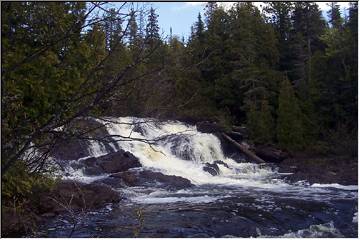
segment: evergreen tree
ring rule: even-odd
[[[104,14],[104,19],[105,19],[104,23],[104,27],[106,36],[106,47],[108,51],[112,51],[113,50],[120,45],[124,44],[123,43],[122,21],[122,19],[118,14],[116,10],[117,9],[112,8]]]
[[[207,2],[206,6],[205,7],[205,17],[206,25],[209,26],[211,21],[212,21],[212,16],[213,18],[214,13],[218,8],[217,2]]]
[[[279,100],[279,104],[277,112],[278,117],[277,120],[277,139],[280,146],[289,150],[297,150],[301,149],[304,145],[304,141],[302,120],[301,111],[299,107],[297,98],[296,97],[292,86],[289,80],[286,77],[282,82],[280,87]]]
[[[289,72],[291,65],[289,60],[292,56],[290,49],[290,36],[292,28],[291,15],[293,8],[293,3],[289,2],[269,2],[264,9],[267,14],[270,14],[270,22],[273,26],[276,32],[278,41],[279,57],[279,70],[285,72]]]
[[[130,47],[132,47],[137,44],[138,44],[138,28],[136,20],[136,14],[134,10],[133,9],[130,13],[129,28],[128,33],[129,43]]]
[[[203,41],[204,33],[204,24],[201,17],[201,15],[199,12],[198,16],[198,20],[195,24],[196,33],[196,37],[202,42]]]
[[[332,28],[340,29],[342,27],[343,23],[343,19],[341,16],[340,10],[340,6],[336,3],[338,2],[332,2],[329,4],[328,5],[330,8],[327,13],[329,18],[329,23],[330,23]]]
[[[259,110],[254,103],[251,104],[247,116],[247,125],[250,131],[251,139],[258,143],[264,144],[265,143],[272,143],[274,139],[274,120],[271,112],[269,103],[266,99],[262,99],[261,104]]]
[[[158,19],[158,15],[156,14],[155,9],[151,7],[150,12],[148,18],[148,22],[146,26],[146,36],[147,42],[149,46],[151,49],[155,47],[155,44],[159,42],[160,38],[159,31]]]

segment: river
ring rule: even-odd
[[[114,152],[119,148],[130,152],[140,160],[142,167],[132,170],[137,171],[144,169],[182,177],[191,181],[193,187],[177,190],[172,190],[155,185],[138,186],[116,189],[123,198],[119,204],[110,204],[97,211],[77,214],[78,222],[71,236],[76,237],[246,237],[358,237],[357,206],[358,186],[345,186],[337,184],[310,184],[306,181],[296,182],[285,181],[285,176],[292,173],[279,173],[276,166],[268,164],[260,165],[246,162],[242,159],[227,157],[222,150],[220,141],[215,135],[198,132],[195,126],[174,121],[162,122],[146,119],[128,117],[126,118],[108,118],[112,123],[107,125],[107,132],[113,136],[114,142],[110,144]],[[36,236],[67,237],[74,227],[69,216],[65,214],[52,219],[41,228]],[[69,167],[63,177],[85,182],[90,182],[107,177],[106,173],[95,176],[87,176],[80,170]],[[91,156],[100,156],[109,153],[109,148],[97,142],[91,142]],[[219,173],[215,176],[204,170],[204,165],[217,163]],[[130,136],[141,141],[125,141],[123,136]],[[158,140],[152,146],[144,140]],[[105,123],[103,119],[97,122]]]

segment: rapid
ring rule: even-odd
[[[291,173],[280,173],[275,165],[247,163],[244,158],[237,156],[227,156],[224,152],[220,140],[213,134],[199,132],[195,126],[176,121],[163,121],[147,118],[121,117],[115,118],[95,119],[99,123],[104,124],[112,140],[109,144],[113,152],[120,148],[131,153],[138,158],[142,166],[134,171],[143,169],[181,177],[190,180],[194,187],[177,190],[169,190],[156,185],[129,187],[116,189],[125,199],[118,204],[110,204],[101,210],[82,216],[82,225],[74,232],[73,237],[255,237],[357,237],[358,232],[357,211],[357,200],[358,190],[357,186],[345,186],[337,184],[310,184],[306,181],[296,182],[289,182],[284,178]],[[63,215],[48,223],[42,230],[50,237],[64,237],[72,226]],[[88,183],[107,177],[108,173],[95,176],[88,176],[78,169],[74,169],[69,165],[62,174],[64,179],[72,179]],[[90,157],[99,157],[109,153],[109,148],[99,141],[89,141]],[[203,168],[214,163],[218,166],[217,175],[212,175]]]

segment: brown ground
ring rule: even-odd
[[[316,156],[309,154],[299,153],[301,154],[296,154],[292,157],[284,160],[282,163],[278,164],[280,172],[290,172],[295,173],[286,177],[288,180],[293,181],[306,180],[311,183],[337,183],[345,185],[358,185],[358,159],[353,157],[333,156]]]

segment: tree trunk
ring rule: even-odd
[[[257,163],[265,163],[265,161],[257,156],[251,151],[247,149],[242,145],[237,142],[226,134],[224,133],[222,133],[223,136],[236,147],[247,156],[252,160],[256,162]]]

